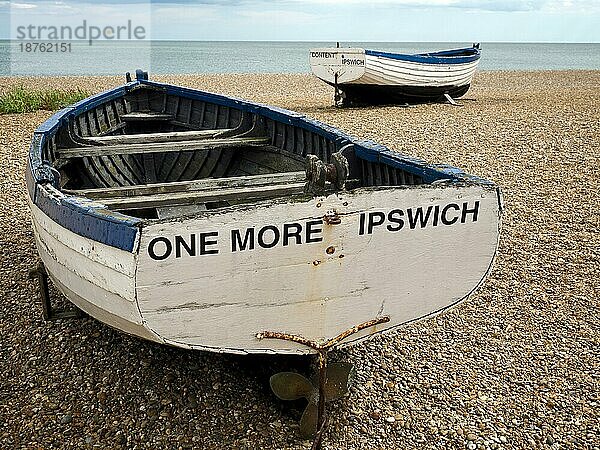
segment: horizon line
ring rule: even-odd
[[[244,39],[236,40],[214,39],[110,39],[98,39],[93,42],[192,42],[196,43],[203,42],[216,42],[239,43],[237,42],[252,43],[316,43],[331,42],[350,43],[354,42],[363,43],[397,43],[402,44],[406,43],[410,44],[433,43],[453,43],[470,42],[488,44],[600,44],[600,41],[507,41],[502,40],[496,41],[456,40],[429,40],[407,41],[364,40],[342,40],[336,41],[327,39],[319,40],[297,40],[289,39],[285,40],[257,39],[248,40]],[[22,39],[0,38],[1,42],[69,42],[88,42],[88,40],[76,39]]]

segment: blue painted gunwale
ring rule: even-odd
[[[365,50],[365,54],[367,55],[392,59],[412,62],[424,64],[462,64],[477,61],[481,56],[480,49],[474,48],[467,48],[441,51],[437,52],[417,54],[402,54],[385,52],[370,50]],[[473,53],[470,55],[464,56],[464,52]]]
[[[76,116],[96,107],[100,104],[123,95],[136,86],[147,85],[164,90],[169,94],[200,100],[238,109],[256,114],[315,133],[337,143],[339,148],[347,144],[353,143],[356,156],[367,161],[383,163],[419,176],[427,184],[435,181],[466,182],[494,186],[492,182],[467,174],[460,169],[449,165],[436,165],[392,151],[386,147],[369,140],[359,140],[333,127],[295,112],[272,106],[247,101],[235,98],[138,78],[138,80],[88,98],[59,111],[39,126],[35,132],[30,149],[26,177],[28,191],[33,203],[58,224],[80,235],[104,244],[130,252],[135,251],[136,239],[144,220],[111,211],[98,203],[79,197],[62,194],[58,195],[45,185],[50,185],[57,188],[58,181],[49,162],[42,160],[42,150],[44,145],[71,116]]]

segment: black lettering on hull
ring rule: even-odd
[[[399,209],[393,209],[388,212],[375,211],[366,213],[361,213],[359,217],[359,223],[358,236],[373,234],[377,228],[382,227],[389,232],[397,232],[405,228],[405,224],[409,230],[437,227],[441,224],[447,226],[452,226],[460,222],[462,224],[469,222],[474,223],[478,221],[479,215],[480,201],[476,200],[472,205],[468,202],[464,202],[460,205],[455,203],[448,204],[443,207],[439,205],[432,205],[425,207],[421,207],[409,208],[405,210]]]

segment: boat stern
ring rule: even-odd
[[[319,48],[310,50],[309,59],[311,68],[315,76],[332,85],[352,82],[357,80],[365,74],[365,50],[358,48]]]

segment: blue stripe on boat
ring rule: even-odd
[[[143,221],[132,217],[113,212],[105,208],[90,205],[91,202],[73,196],[57,197],[50,194],[46,189],[38,188],[36,199],[36,205],[48,216],[57,223],[75,233],[101,243],[130,252],[134,250],[136,237],[139,230],[137,226]]]
[[[469,63],[480,59],[480,50],[476,48],[465,48],[463,49],[449,50],[438,52],[419,54],[402,54],[368,50],[364,50],[366,55],[385,58],[425,64],[460,64]]]

